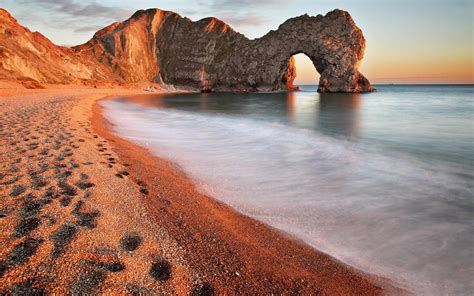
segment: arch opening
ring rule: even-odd
[[[314,85],[319,86],[320,74],[317,70],[313,62],[306,54],[302,53],[297,53],[290,56],[288,64],[287,77],[288,77],[287,86],[288,90],[298,90],[302,86],[310,85]]]

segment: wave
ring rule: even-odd
[[[309,244],[357,268],[394,279],[419,294],[467,294],[474,289],[471,277],[474,272],[473,256],[474,234],[472,188],[473,172],[460,165],[443,162],[428,162],[406,153],[389,151],[380,146],[332,137],[314,131],[240,117],[162,109],[147,108],[140,105],[116,101],[104,101],[105,114],[119,134],[148,148],[155,154],[180,164],[204,192],[230,205],[241,212],[301,238]]]

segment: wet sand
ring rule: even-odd
[[[1,131],[0,170],[1,196],[0,221],[0,293],[46,292],[51,293],[102,293],[153,294],[162,293],[184,295],[242,294],[369,295],[400,292],[386,280],[361,273],[289,236],[236,212],[227,206],[197,191],[193,183],[179,167],[165,160],[154,157],[148,151],[125,140],[112,133],[109,125],[102,116],[97,101],[105,97],[143,93],[140,89],[62,89],[30,90],[0,89]]]

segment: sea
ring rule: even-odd
[[[303,85],[300,91],[263,93],[207,93],[153,94],[120,98],[101,102],[106,117],[113,125],[114,132],[148,149],[156,155],[176,163],[192,178],[201,191],[231,206],[238,211],[286,232],[345,263],[365,272],[386,277],[397,285],[418,295],[473,295],[474,288],[474,85],[378,85],[376,93],[358,94],[319,94],[315,85]]]

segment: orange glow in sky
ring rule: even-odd
[[[463,0],[437,1],[433,0],[427,1],[416,0],[406,1],[405,5],[399,1],[379,0],[377,5],[357,5],[347,2],[341,8],[347,8],[351,13],[356,23],[363,31],[366,41],[366,51],[359,70],[364,75],[374,84],[381,83],[436,84],[463,83],[470,84],[474,83],[474,16],[474,2]],[[308,57],[298,54],[295,59],[298,74],[295,80],[295,84],[317,84],[319,77]]]
[[[397,57],[383,56],[367,56],[365,57],[359,70],[374,83],[468,83],[474,83],[473,71],[474,67],[473,65],[472,56],[453,55],[447,58],[440,57],[434,58],[423,56],[414,57],[412,56]],[[294,55],[297,74],[294,84],[318,84],[320,75],[316,70],[310,59],[304,54]]]
[[[310,59],[304,54],[298,54],[294,56],[295,60],[295,65],[297,73],[294,83],[295,85],[302,84],[318,84],[320,75],[319,75]]]

